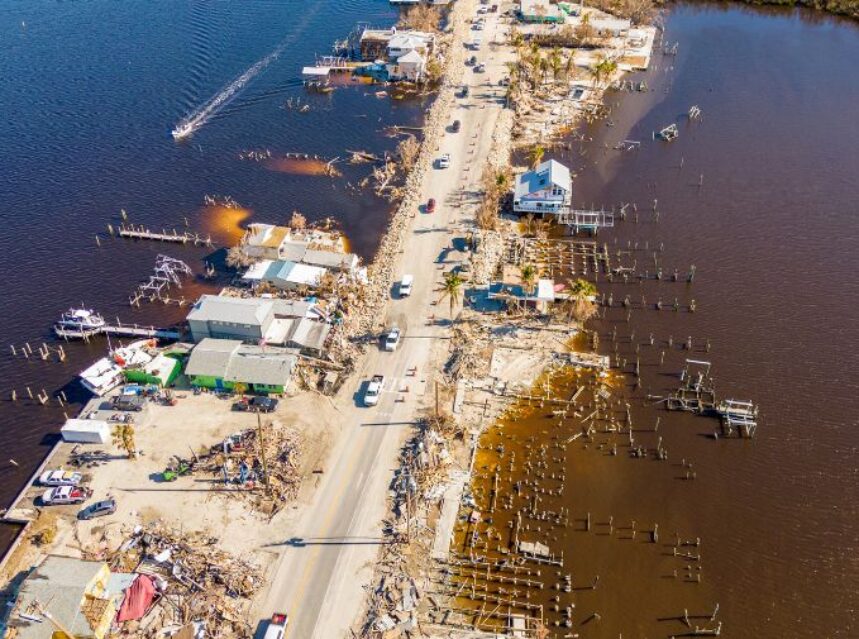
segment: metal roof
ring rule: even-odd
[[[241,382],[250,384],[287,385],[297,362],[295,351],[291,349],[267,346],[248,345],[236,340],[225,340],[206,338],[193,350],[186,369],[186,374],[220,378],[232,382]]]
[[[542,163],[535,169],[524,173],[517,176],[515,191],[515,200],[530,194],[546,189],[553,185],[560,187],[567,191],[571,191],[571,176],[568,168],[555,160],[549,160]]]
[[[295,320],[287,336],[287,342],[303,348],[320,351],[324,348],[325,341],[331,328],[329,324],[308,319]]]
[[[224,377],[227,371],[230,360],[233,354],[243,343],[238,340],[227,340],[211,338],[205,338],[193,349],[185,370],[186,375],[197,376]]]
[[[49,555],[40,566],[34,569],[21,585],[16,603],[16,612],[41,617],[40,613],[34,609],[33,603],[37,601],[48,608],[49,613],[75,635],[82,637],[91,636],[93,630],[82,611],[84,597],[93,581],[105,567],[104,562],[82,560],[74,558]],[[31,621],[15,615],[10,620],[10,626],[16,629],[16,639],[51,639],[55,630],[52,624],[45,619],[40,622]],[[92,594],[101,595],[100,591]]]
[[[242,298],[212,295],[203,295],[193,307],[187,317],[188,321],[213,321],[249,325],[262,325],[265,319],[272,311],[273,304],[272,300],[263,298]]]

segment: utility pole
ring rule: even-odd
[[[260,451],[260,456],[264,474],[263,479],[264,484],[268,489],[269,483],[265,450],[265,445],[261,421],[261,414],[257,411],[258,425],[258,435]]]

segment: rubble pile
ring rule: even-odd
[[[461,379],[469,379],[482,378],[489,374],[489,366],[492,354],[492,347],[488,326],[482,326],[472,323],[461,323],[454,327],[451,339],[451,353],[445,365],[444,370],[447,382],[452,384]]]
[[[506,231],[492,231],[484,230],[479,232],[477,250],[473,252],[471,260],[472,272],[471,276],[473,284],[480,286],[488,284],[496,275],[503,260],[506,244]]]
[[[222,477],[225,483],[235,486],[237,490],[228,492],[232,495],[238,495],[247,500],[255,510],[272,517],[297,495],[301,480],[300,466],[301,444],[298,433],[292,429],[280,426],[275,427],[269,422],[256,429],[247,429],[229,436],[222,442],[212,447],[210,453],[204,460],[206,470],[216,476]]]
[[[138,526],[133,533],[108,560],[111,570],[117,572],[134,572],[151,576],[155,584],[156,596],[150,608],[142,618],[124,623],[114,636],[153,638],[163,636],[166,627],[180,628],[192,623],[205,629],[205,636],[224,638],[251,638],[254,630],[246,620],[249,600],[262,582],[262,574],[258,566],[216,548],[218,539],[198,532],[177,531],[154,525],[146,530]]]

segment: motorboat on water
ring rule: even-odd
[[[80,308],[71,308],[62,314],[60,319],[55,323],[53,328],[56,335],[63,338],[74,337],[84,337],[96,334],[102,332],[107,323],[101,315],[90,309]]]
[[[194,131],[194,126],[190,123],[179,123],[171,132],[172,137],[176,140],[180,140],[191,136]]]
[[[108,356],[100,359],[79,374],[82,385],[88,390],[98,396],[103,396],[124,382],[123,371],[129,367],[143,366],[153,360],[157,354],[154,350],[155,340],[148,339],[134,342],[126,346],[112,350]]]

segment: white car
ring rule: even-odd
[[[403,276],[399,285],[399,295],[401,298],[408,297],[411,295],[414,278],[413,275],[407,274]]]
[[[479,7],[478,8],[477,13],[480,14],[486,14],[490,11],[489,10],[488,6],[483,5]]]
[[[400,340],[401,336],[401,332],[398,327],[394,326],[386,334],[384,338],[384,349],[391,352],[396,350]]]
[[[451,157],[449,153],[445,153],[437,160],[438,168],[443,169],[449,168],[451,163]]]
[[[42,498],[43,504],[49,505],[78,504],[83,502],[92,495],[89,489],[71,486],[61,486],[49,489],[43,493]]]
[[[375,406],[379,400],[384,382],[384,376],[380,375],[374,375],[369,382],[366,389],[363,400],[365,406],[370,407]]]
[[[83,478],[80,472],[66,471],[62,469],[46,471],[39,476],[39,483],[46,486],[76,486],[80,484]]]

